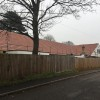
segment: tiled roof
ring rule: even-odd
[[[39,50],[40,52],[44,52],[52,54],[57,54],[61,55],[70,54],[80,55],[82,52],[82,46],[84,45],[85,49],[86,50],[84,50],[86,54],[91,55],[92,52],[94,51],[98,44],[97,43],[93,44],[86,44],[80,45],[75,45],[73,46],[60,43],[56,42],[49,41],[40,39],[39,42]],[[17,34],[12,32],[0,31],[0,50],[5,51],[9,50],[20,51],[32,51],[33,45],[33,44],[32,40],[28,37],[23,35]]]
[[[76,53],[74,54],[79,55],[82,53],[82,47],[84,46],[85,47],[84,51],[87,55],[91,55],[95,49],[99,44],[97,43],[93,44],[88,44],[76,45],[75,47]]]
[[[33,45],[32,41],[29,37],[22,35],[11,32],[10,32],[2,31],[4,32],[0,32],[0,50],[6,50],[4,51],[9,50],[22,50],[27,51],[25,50],[32,51],[32,45]]]

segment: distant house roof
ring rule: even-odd
[[[62,55],[69,54],[80,55],[82,52],[82,46],[84,45],[85,49],[86,50],[84,50],[86,54],[91,55],[92,52],[94,51],[98,44],[97,43],[93,44],[89,44],[76,45],[68,45],[61,43],[49,41],[40,39],[39,42],[39,51],[42,52],[53,54],[57,54]],[[8,51],[14,50],[12,51],[32,51],[33,46],[33,42],[32,41],[29,37],[22,35],[11,32],[2,31],[1,29],[0,34],[0,50],[5,51],[9,50]]]
[[[74,54],[79,55],[82,53],[82,48],[84,45],[85,49],[84,50],[85,54],[90,55],[91,55],[96,48],[99,44],[97,43],[93,43],[95,44],[88,44],[76,45],[75,46],[76,53]]]

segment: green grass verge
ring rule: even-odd
[[[45,79],[49,78],[62,77],[66,77],[78,74],[79,73],[75,70],[71,71],[67,71],[59,73],[46,73],[38,74],[34,74],[27,76],[22,79],[16,79],[10,80],[0,81],[0,86],[7,86],[14,85],[22,83],[33,80],[35,81],[36,80]]]

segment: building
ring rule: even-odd
[[[93,44],[89,44],[75,45],[68,45],[61,43],[49,41],[40,39],[39,42],[39,54],[42,55],[73,55],[78,56],[82,55],[91,56],[95,56],[100,57],[100,47],[98,43]],[[23,35],[17,34],[16,33],[3,31],[1,29],[0,34],[0,53],[18,54],[32,54],[33,45],[33,41],[28,37]]]

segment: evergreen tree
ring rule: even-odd
[[[25,33],[26,31],[26,30],[22,23],[22,18],[15,12],[11,11],[7,11],[7,13],[3,14],[3,16],[1,17],[3,17],[1,21],[0,22],[0,29],[3,30],[7,30],[13,32],[21,33]]]

